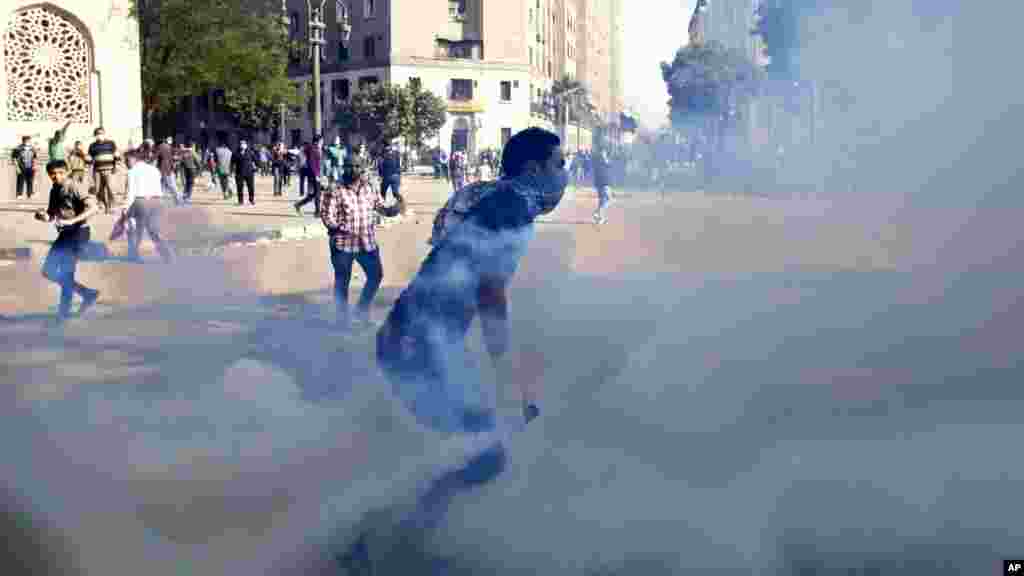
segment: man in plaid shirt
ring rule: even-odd
[[[383,273],[379,250],[375,234],[378,213],[392,218],[404,209],[404,202],[400,196],[394,206],[385,206],[381,198],[373,191],[369,181],[369,169],[361,159],[357,158],[345,163],[341,184],[327,190],[322,199],[321,208],[321,218],[329,233],[331,260],[335,275],[335,296],[339,324],[347,330],[352,324],[348,302],[348,295],[353,263],[358,262],[367,277],[356,311],[355,322],[364,326],[369,320],[369,308],[382,281]]]

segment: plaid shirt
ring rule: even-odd
[[[375,233],[378,213],[393,217],[399,213],[398,205],[386,207],[367,182],[349,187],[338,185],[324,191],[322,199],[321,212],[322,221],[328,230],[334,247],[339,250],[352,253],[363,252],[371,252],[378,249]]]

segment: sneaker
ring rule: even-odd
[[[100,293],[99,290],[91,289],[84,295],[79,311],[79,316],[84,315],[96,302]]]

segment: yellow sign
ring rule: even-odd
[[[448,105],[448,111],[454,113],[472,113],[483,112],[486,107],[483,101],[477,100],[459,101],[449,100]]]

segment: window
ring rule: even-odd
[[[347,46],[343,42],[339,41],[338,44],[338,62],[343,63],[348,61],[350,56],[349,50]]]
[[[501,101],[508,102],[512,100],[512,85],[510,81],[503,81],[500,83]]]
[[[375,40],[372,36],[368,36],[364,38],[363,45],[364,59],[368,60],[374,58],[375,58]]]
[[[350,95],[350,83],[348,79],[342,78],[332,80],[332,93],[334,101],[336,105],[340,104],[348,100]]]
[[[376,76],[364,76],[359,78],[358,82],[358,86],[360,90],[362,90],[368,87],[378,84],[379,80]]]
[[[375,0],[364,0],[364,18],[371,18],[375,16],[375,10],[376,4]]]
[[[473,81],[468,79],[452,79],[450,87],[450,99],[457,101],[469,101],[473,99]]]
[[[465,19],[466,13],[466,0],[449,0],[449,15],[451,19],[461,21]]]
[[[504,148],[509,140],[511,139],[512,135],[512,129],[505,127],[506,128],[501,128],[500,133],[500,140],[502,148]]]

